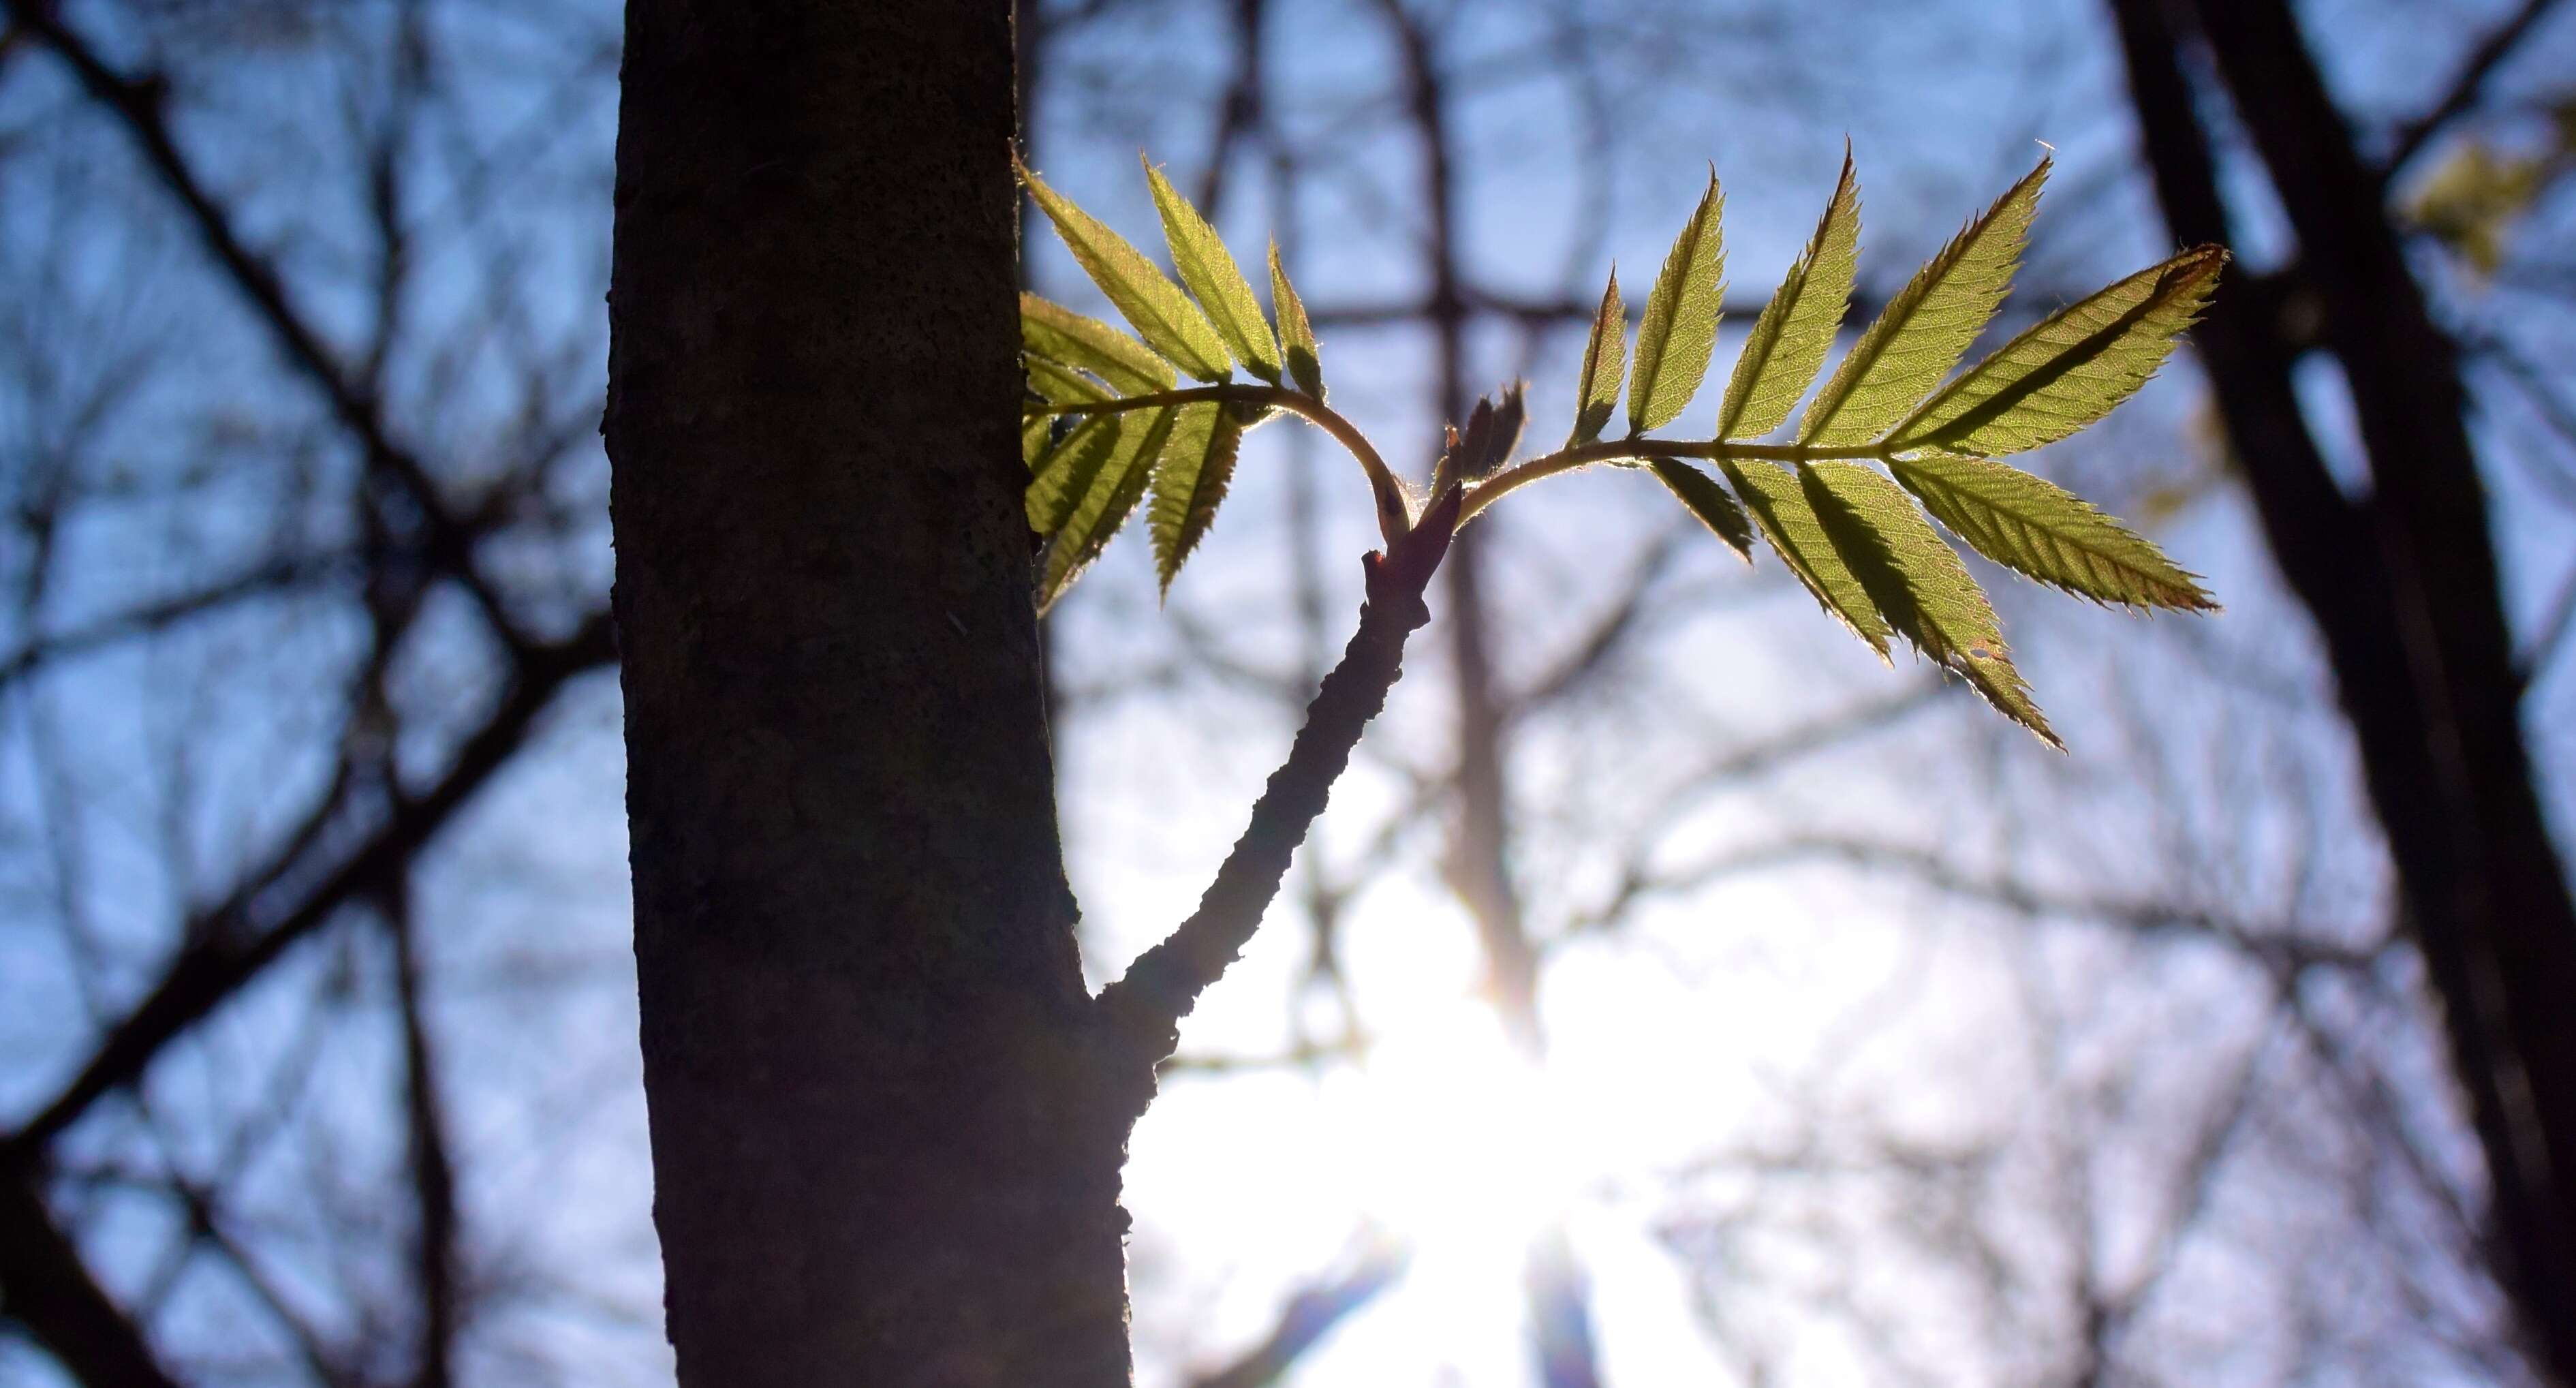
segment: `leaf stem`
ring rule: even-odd
[[[1374,446],[1351,421],[1312,396],[1289,388],[1260,385],[1224,384],[1120,397],[1109,400],[1068,404],[1029,402],[1023,413],[1072,416],[1109,414],[1144,408],[1199,403],[1245,404],[1277,408],[1293,413],[1326,432],[1353,456],[1368,477],[1377,506],[1382,535],[1391,546],[1412,529],[1412,517],[1406,493]]]
[[[1508,492],[1543,478],[1600,462],[1659,457],[1693,458],[1712,460],[1762,460],[1786,463],[1832,460],[1885,461],[1895,451],[1883,444],[1845,447],[1818,447],[1795,444],[1772,445],[1723,441],[1688,441],[1632,437],[1581,444],[1513,465],[1468,488],[1458,516],[1461,524]]]

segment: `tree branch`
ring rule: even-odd
[[[141,1333],[90,1274],[70,1239],[58,1228],[28,1178],[16,1172],[0,1171],[0,1305],[78,1381],[99,1388],[176,1388],[153,1357]]]
[[[117,117],[198,233],[198,237],[279,342],[291,364],[321,389],[334,415],[364,449],[369,463],[393,475],[425,518],[433,550],[481,608],[503,641],[516,648],[523,637],[498,597],[470,562],[474,534],[455,519],[417,457],[394,442],[382,418],[379,401],[350,375],[320,334],[293,305],[275,268],[252,252],[176,146],[164,110],[165,86],[151,79],[130,79],[112,69],[46,5],[0,0],[15,23],[55,52],[70,67],[86,93]]]
[[[1435,500],[1418,525],[1385,556],[1373,553],[1364,558],[1366,592],[1359,623],[1339,665],[1325,677],[1286,760],[1270,778],[1251,818],[1192,915],[1101,993],[1097,1003],[1122,1067],[1148,1081],[1134,1106],[1150,1098],[1152,1068],[1176,1050],[1179,1021],[1193,1009],[1200,994],[1238,958],[1279,889],[1294,852],[1302,844],[1367,725],[1379,712],[1398,677],[1406,638],[1430,620],[1423,593],[1447,551],[1461,494],[1453,488]]]
[[[2433,136],[2473,105],[2487,80],[2557,0],[2527,0],[2520,10],[2490,33],[2468,57],[2444,97],[2421,116],[2401,128],[2379,171],[2383,182],[2395,178]]]
[[[42,1145],[78,1119],[100,1097],[135,1081],[166,1044],[205,1016],[294,945],[332,918],[339,906],[377,882],[440,830],[524,743],[530,727],[570,677],[606,663],[613,656],[607,615],[602,613],[560,644],[533,649],[495,713],[461,748],[446,774],[429,791],[402,799],[390,819],[330,869],[316,869],[297,855],[250,879],[224,902],[190,922],[185,947],[143,1001],[105,1037],[76,1076],[19,1131],[0,1140],[0,1172],[24,1171]],[[272,927],[246,937],[251,917],[277,889],[300,888],[300,899]]]

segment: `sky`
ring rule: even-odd
[[[1560,1216],[1587,1275],[1612,1383],[2037,1382],[2063,1360],[2067,1285],[2174,1267],[2139,1323],[2185,1382],[2278,1382],[2311,1315],[2430,1297],[2434,1326],[2486,1325],[2486,1290],[2342,1195],[2341,1116],[2262,977],[2188,931],[2123,926],[2106,903],[2222,903],[2251,920],[2364,942],[2383,926],[2386,882],[2314,647],[2221,463],[2187,361],[2097,431],[2032,460],[2038,471],[2142,520],[2228,604],[2221,618],[2138,622],[1981,572],[2071,753],[2052,755],[1907,658],[1884,665],[1826,620],[1768,557],[1746,570],[1636,474],[1603,469],[1532,489],[1484,520],[1507,686],[1554,669],[1634,573],[1655,575],[1639,638],[1605,679],[1516,728],[1514,871],[1546,947],[1544,1068],[1516,1056],[1482,996],[1474,928],[1442,881],[1440,815],[1401,819],[1449,756],[1449,677],[1435,625],[1304,859],[1350,892],[1337,935],[1349,1010],[1375,1038],[1365,1062],[1277,1063],[1346,1014],[1306,973],[1313,924],[1291,899],[1185,1028],[1180,1072],[1136,1133],[1128,1184],[1140,1383],[1177,1383],[1261,1338],[1292,1291],[1395,1246],[1406,1272],[1300,1362],[1289,1384],[1529,1385],[1519,1250]],[[1713,168],[1726,190],[1730,302],[1759,302],[1803,243],[1850,141],[1864,193],[1863,287],[1883,293],[2047,148],[2059,159],[2017,300],[2043,307],[2172,251],[2128,152],[2117,57],[2092,6],[1635,3],[1595,8],[1583,64],[1569,60],[1565,5],[1445,6],[1467,274],[1492,291],[1590,302],[1614,262],[1634,303]],[[478,1270],[517,1293],[474,1331],[476,1381],[656,1382],[665,1376],[634,1026],[615,686],[589,676],[430,859],[418,882]],[[149,980],[175,914],[297,811],[326,770],[353,632],[346,603],[278,601],[7,693],[0,771],[0,968],[0,1123],[50,1088],[84,1030]],[[141,213],[115,132],[82,121],[61,77],[19,58],[0,72],[0,247],[13,282],[0,447],[34,458],[60,425],[39,368],[76,383],[110,374],[90,344],[149,343],[142,387],[83,446],[142,481],[67,534],[41,617],[61,630],[281,544],[353,541],[333,490],[352,462],[163,213]],[[1061,611],[1061,805],[1089,972],[1103,982],[1185,914],[1292,732],[1298,671],[1340,646],[1373,532],[1359,475],[1326,443],[1281,422],[1257,433],[1205,553],[1158,604],[1142,538],[1123,537]],[[582,411],[597,409],[614,92],[608,9],[438,6],[439,50],[462,76],[416,144],[419,250],[387,393],[398,427],[489,476],[518,443],[531,403],[580,425],[548,487],[565,520],[494,556],[563,625],[606,588],[604,467]],[[241,1161],[284,1298],[354,1336],[353,1305],[401,1276],[383,1245],[329,1236],[381,1204],[396,1149],[381,945],[359,931],[299,953],[154,1078],[168,1149],[103,1123],[74,1136],[84,1156],[218,1168],[229,1116],[261,1106],[279,1054],[319,1054],[296,1134]],[[334,340],[357,342],[378,312],[342,111],[387,81],[376,5],[319,27],[221,30],[245,62],[188,65],[189,12],[66,6],[123,58],[171,44],[186,143]],[[1423,216],[1384,23],[1366,4],[1273,6],[1276,114],[1308,166],[1290,198],[1239,159],[1215,220],[1247,265],[1272,235],[1316,315],[1419,293]],[[1140,152],[1200,188],[1228,39],[1207,8],[1170,0],[1086,30],[1043,77],[1033,159],[1056,187],[1152,248]],[[2344,99],[2372,121],[2414,110],[2501,6],[2345,2],[2302,7]],[[2475,1164],[2395,960],[2381,979],[2319,981],[2301,1008],[2356,1035],[2456,1185]],[[1334,404],[1415,470],[1437,425],[1426,333],[1326,323],[1321,353]],[[2547,473],[2518,467],[2535,421],[2509,403],[2485,415],[2513,610],[2533,629],[2576,551]],[[406,655],[411,766],[433,766],[490,680],[471,616],[448,593]],[[1581,336],[1482,320],[1469,335],[1471,383],[1531,380],[1533,443],[1565,427]],[[180,1225],[165,1201],[85,1196],[100,1262],[140,1287]],[[223,1343],[262,1315],[238,1280],[191,1265],[161,1325],[177,1341]],[[2565,319],[2509,287],[2451,284],[2446,309],[2563,363]],[[2423,1383],[2477,1377],[2430,1332],[2356,1342]],[[2240,151],[2230,169],[2255,267],[2287,243]],[[2200,1189],[2175,1188],[2214,1113],[2246,1155]],[[1031,281],[1098,312],[1067,256],[1033,223]],[[2543,85],[2576,45],[2562,14],[2502,84]],[[83,995],[51,919],[85,919],[103,963]],[[2553,805],[2569,823],[2568,736],[2540,721]],[[2349,409],[2330,370],[2301,381],[2326,433]],[[51,1384],[30,1354],[0,1348],[0,1383]],[[1592,918],[1634,876],[1664,882],[1609,924]],[[1756,748],[1849,723],[1819,747],[1761,760]],[[1960,883],[2013,882],[2043,905],[2019,910]],[[2564,196],[2521,234],[2564,244]],[[1296,608],[1306,581],[1320,599],[1320,648]]]

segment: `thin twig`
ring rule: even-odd
[[[1193,1009],[1198,998],[1238,957],[1278,892],[1295,850],[1302,844],[1368,723],[1379,713],[1400,673],[1405,640],[1430,619],[1423,592],[1446,553],[1460,496],[1454,488],[1435,500],[1412,535],[1383,555],[1365,557],[1366,593],[1358,625],[1340,663],[1324,679],[1285,762],[1272,774],[1244,830],[1191,916],[1101,993],[1098,1002],[1111,1039],[1130,1075],[1146,1075],[1177,1048],[1179,1021]],[[1150,1085],[1137,1098],[1138,1111],[1150,1094]]]

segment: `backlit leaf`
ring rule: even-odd
[[[1046,415],[1024,416],[1021,427],[1021,450],[1024,463],[1034,471],[1040,459],[1047,453],[1052,433],[1052,419]]]
[[[1168,449],[1184,414],[1196,412],[1212,420],[1220,408],[1212,404],[1156,409],[1137,448],[1115,450],[1095,474],[1047,549],[1037,600],[1041,612],[1052,605],[1104,549],[1141,502],[1158,458]]]
[[[1871,442],[1931,393],[1988,323],[2009,287],[2051,161],[2046,159],[1959,234],[1888,303],[1810,405],[1800,427],[1800,442],[1823,447],[1848,447]]]
[[[1047,186],[1039,177],[1020,164],[1019,175],[1083,269],[1150,346],[1195,379],[1215,383],[1231,376],[1226,347],[1204,313],[1131,243]]]
[[[1236,360],[1257,377],[1275,385],[1282,379],[1279,347],[1249,283],[1213,227],[1148,160],[1145,166],[1176,268]]]
[[[1940,538],[1902,489],[1872,468],[1857,462],[1826,461],[1801,464],[1801,483],[1834,546],[1889,625],[1935,661],[1963,677],[1988,702],[2052,746],[2063,750],[2011,661],[1992,607],[1955,552]]]
[[[1569,447],[1597,440],[1614,412],[1625,367],[1626,322],[1614,266],[1591,329],[1578,382],[1577,419],[1566,443]]]
[[[1649,460],[1652,471],[1697,518],[1713,533],[1750,563],[1753,532],[1744,511],[1714,478],[1681,460],[1660,457]]]
[[[1245,426],[1231,410],[1196,405],[1187,407],[1153,471],[1153,498],[1148,518],[1161,586],[1166,593],[1184,562],[1205,535],[1230,483]]]
[[[1268,255],[1279,341],[1285,355],[1288,374],[1301,390],[1321,402],[1325,397],[1325,388],[1321,377],[1317,344],[1301,298],[1286,277],[1275,240],[1270,244]]]
[[[1122,396],[1172,390],[1176,384],[1172,367],[1140,342],[1112,326],[1025,291],[1020,295],[1022,344],[1028,355],[1094,373]]]
[[[2101,602],[2213,611],[2217,605],[2191,574],[2178,567],[2153,544],[2078,497],[2036,476],[1988,459],[1927,452],[1892,463],[1894,475],[1948,529],[1991,560],[2034,579]]]
[[[1717,439],[1755,439],[1780,426],[1813,381],[1843,317],[1855,277],[1860,214],[1854,170],[1848,147],[1838,186],[1805,251],[1761,312],[1735,367],[1720,410]]]
[[[1723,196],[1713,172],[1706,193],[1672,246],[1646,303],[1635,349],[1627,408],[1633,434],[1665,425],[1681,413],[1703,380],[1714,348],[1721,303],[1724,256],[1721,225]]]
[[[1123,446],[1132,448],[1149,425],[1147,416],[1161,414],[1160,410],[1084,416],[1041,459],[1024,494],[1024,507],[1029,528],[1040,534],[1051,534],[1063,527],[1101,469]]]
[[[2229,254],[2215,245],[2195,248],[2117,282],[2027,330],[1949,384],[1895,430],[1890,440],[1897,449],[1931,446],[1962,453],[1999,457],[2053,443],[2095,422],[2136,392],[2167,358],[2178,335],[2198,317]]]
[[[1870,595],[1849,569],[1825,529],[1798,477],[1787,469],[1760,461],[1741,463],[1721,459],[1720,466],[1767,541],[1827,612],[1839,619],[1883,658],[1887,657],[1889,629]]]
[[[1099,382],[1067,365],[1040,356],[1024,355],[1022,360],[1031,389],[1048,402],[1059,405],[1069,405],[1104,402],[1114,398],[1113,392]]]

